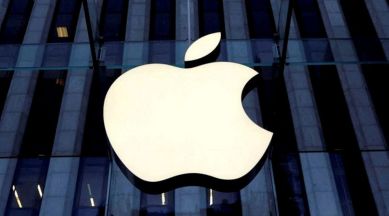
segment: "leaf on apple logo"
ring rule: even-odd
[[[220,48],[221,33],[220,32],[216,32],[216,33],[209,34],[200,38],[190,45],[185,54],[185,67],[188,68],[195,67],[204,64],[212,62],[216,60],[219,54]]]

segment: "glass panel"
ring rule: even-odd
[[[246,7],[248,24],[251,38],[273,38],[276,31],[272,9],[270,0],[247,0],[246,3]]]
[[[154,42],[150,43],[149,50],[149,63],[154,63],[175,64],[175,46],[174,42],[170,41],[169,42],[159,41],[152,41]],[[184,58],[183,55],[182,58]]]
[[[318,5],[316,0],[296,0],[295,7],[294,6],[295,11],[296,19],[298,23],[300,36],[303,38],[322,38],[326,37],[326,33],[325,30],[319,9]]]
[[[80,165],[78,179],[76,197],[74,203],[73,215],[78,216],[93,216],[97,215],[101,216],[105,214],[105,205],[107,188],[108,172],[109,162],[108,158],[104,157],[98,157],[94,158],[83,158]]]
[[[157,1],[151,1],[150,25],[150,34],[149,36],[150,40],[175,40],[175,12],[176,14],[175,5],[175,0],[159,0]]]
[[[34,96],[32,102],[28,120],[20,152],[20,155],[27,156],[50,155],[54,140],[57,124],[65,83],[66,71],[41,71],[38,76]]]
[[[8,91],[12,78],[13,72],[11,71],[0,71],[0,120],[1,118],[2,110],[3,110],[5,103]]]
[[[44,193],[45,182],[48,166],[48,159],[40,158],[34,158],[32,159],[19,159],[15,173],[14,179],[11,188],[6,211],[6,215],[21,216],[39,215],[39,211],[41,203],[42,198]]]
[[[48,42],[52,43],[65,42],[69,42],[73,41],[75,34],[79,13],[81,6],[82,1],[76,0],[57,0],[57,2],[54,14],[49,32]]]
[[[171,192],[167,192],[159,194],[153,194],[141,193],[141,198],[140,211],[139,215],[142,216],[167,216],[174,215],[174,191],[169,191]]]
[[[240,193],[238,192],[228,192],[230,193],[216,191],[208,188],[207,193],[207,215],[210,216],[233,216],[242,215],[242,210],[240,197]]]
[[[385,41],[379,40],[375,29],[365,3],[363,0],[357,0],[353,1],[341,1],[339,2],[343,10],[344,16],[354,44],[359,60],[364,61],[383,61],[388,62],[385,56],[382,44],[385,44]],[[386,94],[385,96],[383,92],[388,92],[388,86],[383,80],[388,77],[388,72],[389,68],[388,65],[379,64],[375,65],[362,65],[361,67],[368,86],[372,101],[375,107],[377,118],[383,129],[387,142],[389,139],[388,130],[389,132],[389,116],[387,112],[389,105]]]
[[[389,86],[387,82],[389,79],[389,65],[377,64],[371,64],[369,65],[362,65],[363,72],[368,88],[376,112],[377,118],[381,126],[388,145],[389,145],[389,112],[388,114],[389,106],[389,102],[388,98]]]
[[[17,70],[21,72],[34,70],[35,71],[46,70],[90,69],[92,62],[85,61],[81,63],[77,60],[69,64],[69,56],[73,46],[76,49],[81,50],[88,56],[90,52],[90,48],[88,43],[49,43],[45,44],[24,44],[19,46],[9,45],[1,45],[0,50],[7,50],[3,53],[0,53],[0,71],[4,71]],[[188,45],[188,41],[175,41],[165,40],[163,41],[147,41],[107,42],[98,50],[100,54],[101,60],[106,68],[111,69],[120,69],[124,70],[148,63],[145,59],[149,58],[149,62],[167,63],[175,66],[183,67],[184,54]],[[336,49],[341,51],[353,49],[353,44],[351,39],[347,38],[334,39],[320,38],[312,39],[290,39],[288,45],[290,50],[299,49],[303,49],[306,55],[306,58],[292,55],[287,56],[286,63],[290,65],[324,65],[364,64],[368,65],[373,64],[388,65],[389,62],[381,58],[371,59],[367,61],[360,61],[355,55],[342,55],[341,58],[333,59],[330,51]],[[217,61],[225,61],[227,58],[227,48],[234,48],[238,44],[247,44],[253,51],[253,59],[243,58],[236,58],[234,62],[246,65],[251,67],[260,66],[264,66],[268,67],[278,62],[279,52],[277,44],[271,39],[253,39],[249,40],[222,40],[220,55]],[[44,51],[44,58],[43,62],[34,62],[34,66],[29,66],[15,65],[19,49]],[[379,39],[384,43],[389,43],[389,39]],[[122,64],[123,56],[127,60]],[[370,39],[366,39],[366,43],[369,43]],[[124,53],[123,49],[128,49]],[[176,57],[176,53],[181,53]]]
[[[357,52],[359,59],[363,61],[375,60],[377,59],[384,60],[385,58],[383,50],[379,40],[365,3],[363,0],[344,0],[339,2],[343,11],[344,16],[343,16],[346,22]]]
[[[103,46],[98,50],[98,54],[100,62],[104,63],[104,65],[112,66],[121,68],[123,56],[123,47],[124,43],[120,42],[107,42],[103,44]],[[136,52],[133,50],[129,50],[129,52]]]
[[[358,214],[365,215],[376,215],[377,213],[367,176],[361,156],[353,128],[345,99],[337,72],[335,66],[310,66],[309,71],[318,111],[324,136],[328,150],[333,151],[339,151],[339,153],[335,153],[331,155],[331,161],[334,167],[335,173],[344,173],[344,175],[336,175],[339,189],[345,188],[344,182],[346,181],[350,195],[344,195],[348,192],[341,192],[340,195],[344,202],[348,203],[347,197],[350,196],[354,207],[354,211]],[[349,207],[347,206],[345,212],[349,214]]]
[[[199,20],[199,31],[200,37],[212,33],[217,32],[221,32],[222,34],[222,38],[225,38],[224,16],[223,7],[223,1],[217,0],[198,0]]]
[[[15,67],[15,64],[18,57],[19,49],[20,45],[12,44],[0,44],[0,68],[10,68]]]
[[[283,76],[279,74],[277,68],[255,68],[262,73],[261,79],[258,85],[258,91],[264,128],[273,132],[272,145],[272,164],[275,181],[279,212],[282,215],[307,215],[309,211],[307,201],[302,174],[300,160],[297,151],[297,147],[289,103]]]
[[[9,3],[8,9],[6,13],[5,17],[1,26],[0,35],[0,43],[22,43],[23,39],[31,12],[33,6],[34,0],[10,0]]]
[[[125,0],[104,0],[101,17],[100,26],[100,35],[103,41],[117,41],[124,40],[125,34],[127,16],[128,4],[129,1]]]
[[[71,49],[72,48],[71,44],[65,43],[51,43],[46,45],[45,50],[43,65],[43,67],[49,68],[58,67],[64,67],[68,66]]]
[[[109,88],[116,78],[121,75],[121,70],[106,70],[102,67],[98,74],[94,72],[89,98],[88,109],[85,126],[84,132],[84,136],[82,150],[82,155],[93,156],[107,156],[109,149],[109,143],[106,134],[103,121],[103,107],[105,96]]]

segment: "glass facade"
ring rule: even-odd
[[[389,2],[384,0],[166,0],[103,0],[87,1],[91,23],[87,23],[81,0],[0,0],[0,215],[153,215],[199,216],[210,215],[389,215],[389,114],[388,90],[389,64]],[[115,160],[106,135],[102,118],[104,98],[109,87],[120,75],[137,66],[152,63],[160,63],[184,67],[183,57],[188,46],[199,37],[219,31],[223,34],[218,61],[228,61],[243,64],[256,70],[260,75],[253,88],[242,100],[243,108],[251,120],[274,134],[265,162],[250,182],[242,188],[219,191],[213,188],[193,185],[173,188],[161,193],[149,193],[138,188],[123,172]],[[98,65],[92,64],[91,47],[96,48]],[[91,46],[87,32],[90,26],[93,40]]]

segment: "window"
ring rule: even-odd
[[[74,38],[76,30],[77,22],[81,6],[82,1],[78,0],[57,0],[57,2],[52,22],[49,33],[48,40],[49,43],[72,42]]]
[[[37,81],[35,90],[27,123],[26,129],[21,146],[20,155],[26,156],[51,155],[51,152],[54,140],[62,98],[65,83],[66,71],[40,71]]]
[[[360,61],[387,61],[380,41],[378,37],[369,14],[367,10],[365,2],[362,0],[349,1],[351,0],[343,0],[345,1],[340,1],[345,17],[358,57]],[[385,81],[388,77],[388,72],[389,68],[388,65],[378,64],[364,64],[361,66],[369,91],[376,112],[377,118],[383,130],[387,142],[389,142],[389,116],[387,112],[389,105],[385,92],[389,92],[389,87]]]
[[[103,109],[104,99],[107,92],[110,86],[114,81],[118,77],[121,75],[121,70],[107,70],[101,69],[97,75],[97,73],[93,74],[93,78],[90,93],[84,134],[82,150],[82,155],[89,156],[108,156],[109,145],[104,126],[103,119]]]
[[[343,207],[349,202],[348,197],[350,196],[355,212],[361,215],[378,215],[375,204],[368,180],[365,168],[354,132],[347,106],[335,66],[331,65],[325,65],[321,66],[309,66],[310,76],[323,132],[328,151],[336,151],[330,154],[331,162],[335,172],[335,178],[338,188],[342,189],[339,194]],[[347,187],[349,191],[349,195],[345,192]],[[339,173],[345,173],[342,175]]]
[[[208,189],[207,192],[207,215],[210,216],[216,216],[220,215],[227,216],[231,216],[242,215],[242,210],[240,196],[240,192],[221,192],[210,189]]]
[[[300,34],[302,38],[325,38],[326,34],[325,30],[317,2],[316,0],[297,0],[295,6],[295,13],[297,21],[299,26]]]
[[[42,198],[44,193],[45,183],[49,160],[41,158],[35,158],[33,159],[19,159],[15,173],[14,179],[11,187],[5,216],[6,215],[39,215],[39,211],[41,203]]]
[[[313,0],[297,0],[295,6],[295,11],[296,19],[298,24],[300,35],[303,39],[303,43],[305,51],[306,57],[307,62],[314,62],[333,61],[332,53],[331,50],[323,22],[321,16],[317,1]],[[324,38],[319,40],[315,38]]]
[[[105,0],[103,4],[100,26],[100,36],[102,36],[104,41],[123,41],[125,37],[126,23],[127,14],[128,6],[128,0]]]
[[[12,71],[0,71],[0,119],[1,117],[2,111],[4,107],[5,104],[8,91],[12,78]]]
[[[108,172],[109,160],[105,157],[97,157],[93,158],[83,158],[81,162],[79,171],[76,196],[74,203],[73,215],[78,216],[89,216],[104,215],[105,211],[106,190],[107,188]]]
[[[372,61],[376,60],[385,61],[385,57],[384,53],[373,24],[365,3],[363,0],[343,0],[339,2],[343,11],[345,20],[354,43],[359,60],[364,61]]]
[[[174,214],[174,208],[175,204],[174,199],[174,191],[169,191],[171,192],[167,192],[159,194],[153,194],[141,193],[141,206],[139,215],[142,216],[154,215],[167,216],[173,216]]]
[[[389,92],[389,86],[387,82],[389,79],[389,64],[367,64],[362,66],[363,72],[371,97],[376,112],[377,118],[381,126],[385,136],[387,144],[389,145],[389,112],[388,114],[389,107],[389,103],[388,96],[387,92]]]
[[[159,0],[157,1],[151,1],[150,25],[150,37],[149,35],[150,40],[175,40],[175,0]]]
[[[264,128],[273,132],[272,145],[272,164],[277,195],[278,207],[280,215],[308,215],[308,208],[306,195],[299,156],[297,152],[297,146],[288,98],[283,78],[277,72],[278,68],[256,68],[257,71],[261,71],[262,75],[258,85],[258,92],[263,121]]]
[[[33,6],[34,0],[10,0],[8,8],[5,17],[1,26],[0,35],[0,43],[22,43],[27,26],[28,22],[31,12]]]
[[[199,18],[199,31],[200,37],[212,33],[217,32],[221,32],[222,36],[222,38],[225,38],[224,16],[223,7],[223,1],[221,0],[199,0],[198,2]]]
[[[247,0],[246,3],[246,9],[248,22],[250,33],[250,38],[273,38],[276,31],[275,29],[275,25],[270,0]]]

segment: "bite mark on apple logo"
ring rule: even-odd
[[[248,82],[259,74],[254,70],[241,64],[229,62],[213,62],[217,58],[220,45],[221,33],[213,33],[197,40],[188,48],[185,57],[186,68],[179,68],[163,64],[147,64],[132,69],[121,75],[112,85],[108,91],[105,99],[103,115],[106,132],[118,163],[123,172],[136,185],[146,192],[157,193],[180,186],[189,185],[198,185],[215,188],[223,191],[234,190],[248,183],[259,170],[263,162],[272,136],[271,132],[260,127],[250,120],[242,107],[242,93]]]

